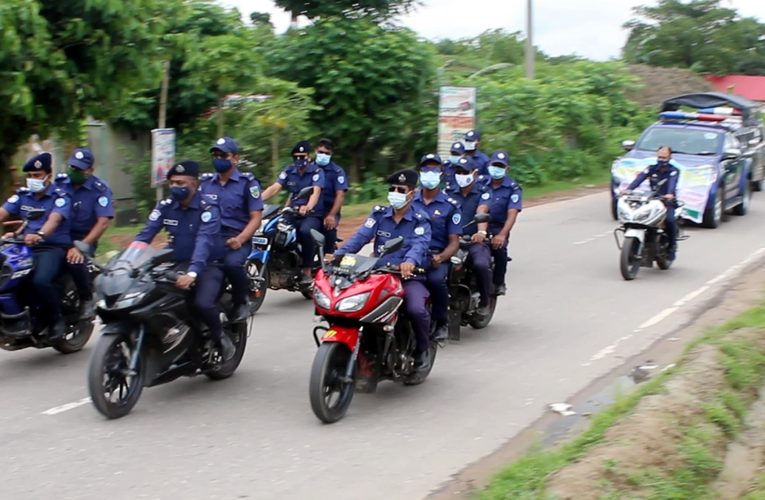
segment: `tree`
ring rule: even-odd
[[[337,1],[315,0],[275,0],[276,5],[292,14],[293,20],[302,15],[306,16],[311,19],[322,17],[333,17],[337,16],[348,17],[371,17],[385,19],[393,17],[410,11],[419,4],[421,0],[341,0]]]
[[[746,58],[748,62],[741,68],[758,67],[765,63],[765,43],[760,38],[765,29],[765,25],[752,18],[741,18],[734,9],[722,7],[719,0],[694,0],[687,2],[676,0],[662,0],[654,7],[643,6],[635,8],[636,17],[624,25],[631,31],[623,51],[625,60],[631,63],[640,63],[661,66],[673,66],[690,68],[700,72],[723,74],[735,71],[739,60]]]
[[[3,41],[0,47],[0,76],[3,82],[0,91],[0,174],[7,185],[10,159],[19,145],[32,133],[46,134],[54,130],[66,136],[76,135],[81,119],[89,114],[97,118],[109,116],[121,107],[131,90],[141,87],[157,73],[156,57],[159,37],[164,25],[163,9],[169,3],[157,0],[136,0],[129,2],[118,0],[4,0],[0,5],[0,31]]]
[[[311,115],[315,127],[321,129],[321,133],[334,139],[341,154],[352,155],[351,179],[357,182],[361,179],[361,172],[371,153],[382,150],[404,138],[409,145],[415,145],[422,131],[417,123],[419,117],[433,107],[434,55],[428,45],[418,40],[411,30],[381,26],[367,19],[341,19],[325,18],[301,30],[290,30],[269,52],[269,69],[280,78],[296,82],[303,88],[313,87],[316,109]],[[435,131],[435,120],[429,132],[431,140]]]

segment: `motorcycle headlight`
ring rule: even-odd
[[[364,307],[368,300],[370,296],[370,292],[354,295],[341,300],[337,305],[336,309],[341,312],[352,312],[357,311]]]
[[[120,308],[124,308],[129,307],[139,302],[143,299],[147,292],[133,292],[128,294],[127,294],[115,303],[115,307]]]
[[[331,303],[330,298],[319,289],[315,286],[313,293],[314,300],[316,304],[320,307],[324,309],[329,309]]]

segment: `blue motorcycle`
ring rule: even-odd
[[[63,338],[53,341],[49,340],[48,325],[26,305],[19,297],[24,282],[33,274],[34,264],[31,249],[19,238],[0,239],[0,349],[14,351],[30,347],[41,348],[51,347],[64,354],[80,351],[88,341],[93,331],[93,323],[91,319],[81,318],[79,294],[72,280],[68,273],[63,273],[58,279],[58,284],[61,291],[61,304],[66,326],[66,332]],[[30,219],[44,216],[44,210],[27,212]]]

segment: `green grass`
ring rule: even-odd
[[[124,236],[134,236],[143,228],[143,224],[137,224],[135,225],[130,225],[117,227],[113,225],[109,227],[99,241],[98,250],[98,255],[103,255],[111,251],[122,250],[118,246],[116,238]]]
[[[742,426],[748,410],[765,378],[765,355],[751,342],[738,338],[730,338],[727,334],[742,328],[765,329],[765,303],[749,310],[730,321],[710,330],[686,348],[686,353],[701,344],[708,343],[718,345],[722,354],[726,386],[711,402],[704,406],[700,415],[686,415],[683,440],[677,451],[684,464],[676,471],[661,471],[653,469],[631,471],[614,461],[607,461],[605,467],[607,472],[627,475],[628,481],[651,498],[713,498],[707,484],[720,472],[722,461],[716,451],[722,442],[732,438]],[[485,500],[547,498],[545,487],[550,475],[583,456],[589,449],[601,443],[607,430],[634,409],[643,397],[662,392],[666,381],[682,368],[682,361],[679,366],[665,372],[630,394],[619,398],[614,404],[595,416],[589,428],[582,434],[557,449],[549,450],[534,449],[493,478],[485,490],[479,493],[478,498]],[[763,489],[750,498],[765,500],[765,476],[762,478]],[[608,485],[604,484],[604,490],[608,491]]]

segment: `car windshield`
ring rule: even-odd
[[[659,126],[649,129],[641,138],[635,148],[640,150],[655,151],[662,146],[670,146],[674,153],[696,155],[715,155],[719,149],[724,136],[722,133],[712,130],[703,130],[690,128],[664,127]]]

